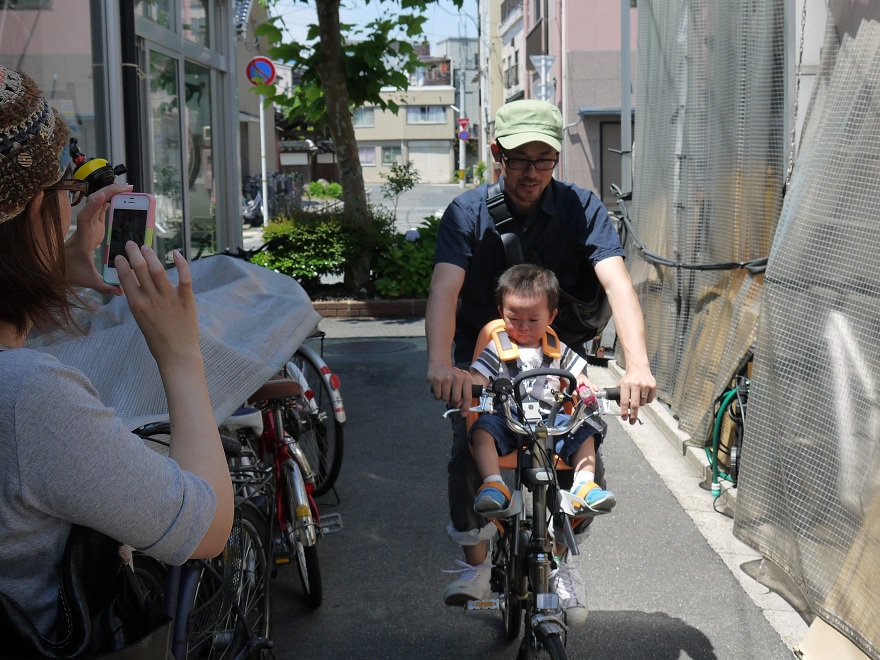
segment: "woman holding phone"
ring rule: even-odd
[[[72,219],[72,208],[84,194],[82,183],[70,177],[68,165],[68,127],[27,75],[0,66],[0,457],[0,592],[17,601],[41,632],[51,636],[58,618],[59,572],[63,553],[73,524],[92,528],[170,564],[180,564],[190,557],[211,557],[222,551],[232,525],[233,497],[229,474],[209,400],[198,338],[198,324],[189,268],[179,252],[173,256],[180,275],[178,287],[172,285],[152,248],[129,242],[115,262],[121,286],[106,284],[95,267],[94,254],[104,235],[104,215],[112,194],[131,191],[131,186],[111,185],[91,195],[78,213],[76,231],[65,241]],[[102,402],[86,376],[48,355],[23,347],[30,329],[75,329],[72,312],[78,303],[74,287],[87,287],[106,294],[124,295],[158,365],[167,396],[172,438],[169,458],[147,448]]]

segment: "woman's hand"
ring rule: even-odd
[[[65,253],[66,279],[71,286],[90,288],[102,294],[122,295],[123,291],[121,287],[107,284],[96,268],[94,254],[96,249],[103,242],[105,233],[105,216],[110,197],[119,192],[128,192],[132,190],[132,185],[112,184],[88,196],[84,207],[77,213],[77,229],[65,242]]]
[[[114,264],[131,310],[161,371],[166,367],[181,368],[195,360],[201,367],[201,356],[199,348],[198,320],[190,270],[186,261],[177,250],[172,254],[179,274],[179,282],[177,286],[172,285],[163,266],[155,252],[148,246],[139,247],[131,240],[124,245],[128,259],[120,255],[116,257]]]

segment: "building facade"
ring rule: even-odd
[[[397,114],[369,105],[355,109],[353,120],[365,183],[381,183],[392,165],[412,162],[423,183],[449,183],[453,179],[456,132],[455,114],[452,107],[456,90],[449,84],[414,87],[405,92],[388,89],[382,95],[400,106]]]
[[[621,79],[634,75],[634,66],[622,72],[621,41],[622,11],[620,0],[479,0],[481,34],[481,67],[488,72],[488,88],[483,100],[483,111],[491,118],[503,103],[523,98],[541,98],[557,105],[563,114],[564,126],[563,150],[556,176],[594,190],[606,202],[613,202],[609,184],[621,182],[621,155],[610,150],[621,151]],[[637,29],[635,2],[629,2],[629,51],[635,52]],[[546,67],[543,73],[535,63],[539,57]],[[492,139],[491,124],[487,124],[488,141]],[[490,158],[486,147],[483,158]]]
[[[122,0],[113,3],[96,0],[21,0],[0,5],[0,62],[7,67],[23,70],[37,82],[51,105],[65,117],[84,154],[127,165],[125,179],[139,191],[154,193],[157,199],[156,246],[161,256],[177,248],[189,257],[241,244],[241,167],[239,143],[246,145],[244,157],[248,167],[252,166],[254,144],[259,145],[259,99],[248,90],[244,63],[260,49],[253,35],[252,11],[259,11],[259,2],[223,0]],[[266,130],[273,145],[271,124]]]

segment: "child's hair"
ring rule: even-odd
[[[551,271],[533,264],[519,264],[509,268],[500,276],[496,289],[496,299],[499,307],[503,307],[504,298],[511,293],[526,298],[537,298],[546,296],[550,312],[558,308],[560,293],[560,287],[556,275]]]

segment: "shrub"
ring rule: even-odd
[[[336,182],[331,182],[326,187],[326,195],[331,198],[338,199],[342,197],[342,185]]]
[[[296,278],[307,290],[318,284],[322,275],[337,275],[343,272],[347,256],[353,247],[349,232],[342,231],[341,212],[312,212],[302,211],[272,222],[263,231],[263,241],[279,238],[271,252],[267,251],[255,255],[253,262]]]
[[[486,173],[487,167],[485,161],[478,161],[474,167],[474,176],[479,184],[486,183]]]
[[[342,209],[337,208],[320,211],[309,211],[301,210],[272,222],[264,229],[263,236],[264,242],[273,241],[271,249],[255,255],[252,262],[296,278],[310,296],[319,295],[326,287],[321,285],[321,277],[327,275],[343,275],[348,259],[366,243],[374,263],[385,250],[385,246],[395,240],[394,219],[387,210],[381,207],[369,207],[372,218],[371,229],[366,232],[345,225]]]
[[[373,260],[373,270],[376,292],[380,295],[391,298],[406,297],[427,298],[433,269],[434,252],[439,219],[429,215],[417,230],[411,230],[405,234],[394,234],[387,244]]]
[[[326,195],[326,188],[323,182],[319,181],[311,181],[308,186],[308,192],[311,197],[322,197]]]
[[[383,173],[379,175],[387,181],[381,187],[383,195],[386,199],[393,200],[395,215],[400,195],[414,188],[421,179],[421,176],[411,160],[403,164],[395,164],[390,167],[388,173]]]

